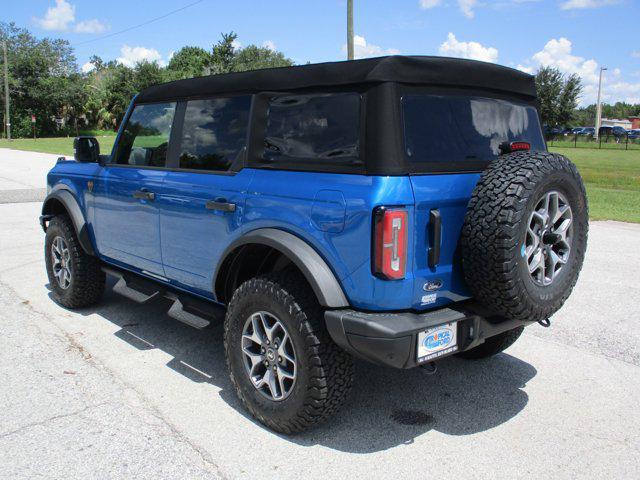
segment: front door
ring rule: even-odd
[[[94,206],[96,241],[100,255],[115,263],[157,275],[164,275],[162,265],[159,210],[157,200],[165,179],[169,139],[177,103],[137,104],[130,116],[118,142],[118,146],[111,163],[104,167],[94,183]]]

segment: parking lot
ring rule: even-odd
[[[99,307],[71,312],[56,305],[49,297],[43,259],[43,234],[37,221],[44,192],[46,171],[54,164],[56,156],[0,149],[0,406],[0,478],[250,478],[273,479],[386,478],[640,478],[640,281],[640,225],[614,222],[592,222],[586,261],[576,289],[564,308],[551,319],[551,329],[531,325],[515,345],[495,358],[473,362],[450,357],[440,362],[437,374],[430,376],[420,369],[399,371],[358,362],[352,398],[335,419],[310,432],[289,437],[269,432],[243,411],[228,380],[223,354],[221,325],[200,332],[168,318],[160,306],[139,305],[108,292]]]

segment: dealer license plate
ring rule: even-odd
[[[423,362],[433,360],[454,353],[458,350],[457,339],[457,322],[453,322],[430,328],[418,333],[417,362]]]

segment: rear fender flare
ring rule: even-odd
[[[215,272],[214,279],[214,291],[221,267],[229,255],[240,246],[250,244],[262,244],[278,250],[296,265],[302,273],[312,288],[320,304],[325,307],[336,308],[348,307],[349,303],[343,291],[341,286],[333,272],[317,251],[301,238],[282,230],[270,228],[263,228],[249,232],[232,242],[222,255]]]

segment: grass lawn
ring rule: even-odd
[[[585,183],[588,196],[591,220],[618,220],[622,221],[640,223],[640,150],[608,150],[550,147],[550,150],[564,155],[571,159],[578,167]]]
[[[10,148],[19,150],[34,151],[45,153],[58,154],[68,156],[73,156],[73,137],[61,137],[59,138],[40,138],[35,140],[31,139],[15,139],[10,142],[5,139],[0,139],[0,148]],[[100,145],[100,150],[102,154],[110,153],[115,139],[113,134],[108,136],[101,136],[97,137]]]
[[[549,147],[552,151],[560,153],[571,159],[578,167],[586,185],[590,210],[590,217],[595,220],[615,220],[640,223],[640,150],[594,149]],[[45,139],[20,139],[10,142],[0,139],[0,148],[10,148],[73,156],[73,138],[47,138]],[[109,153],[115,140],[114,136],[98,136],[102,153]]]

